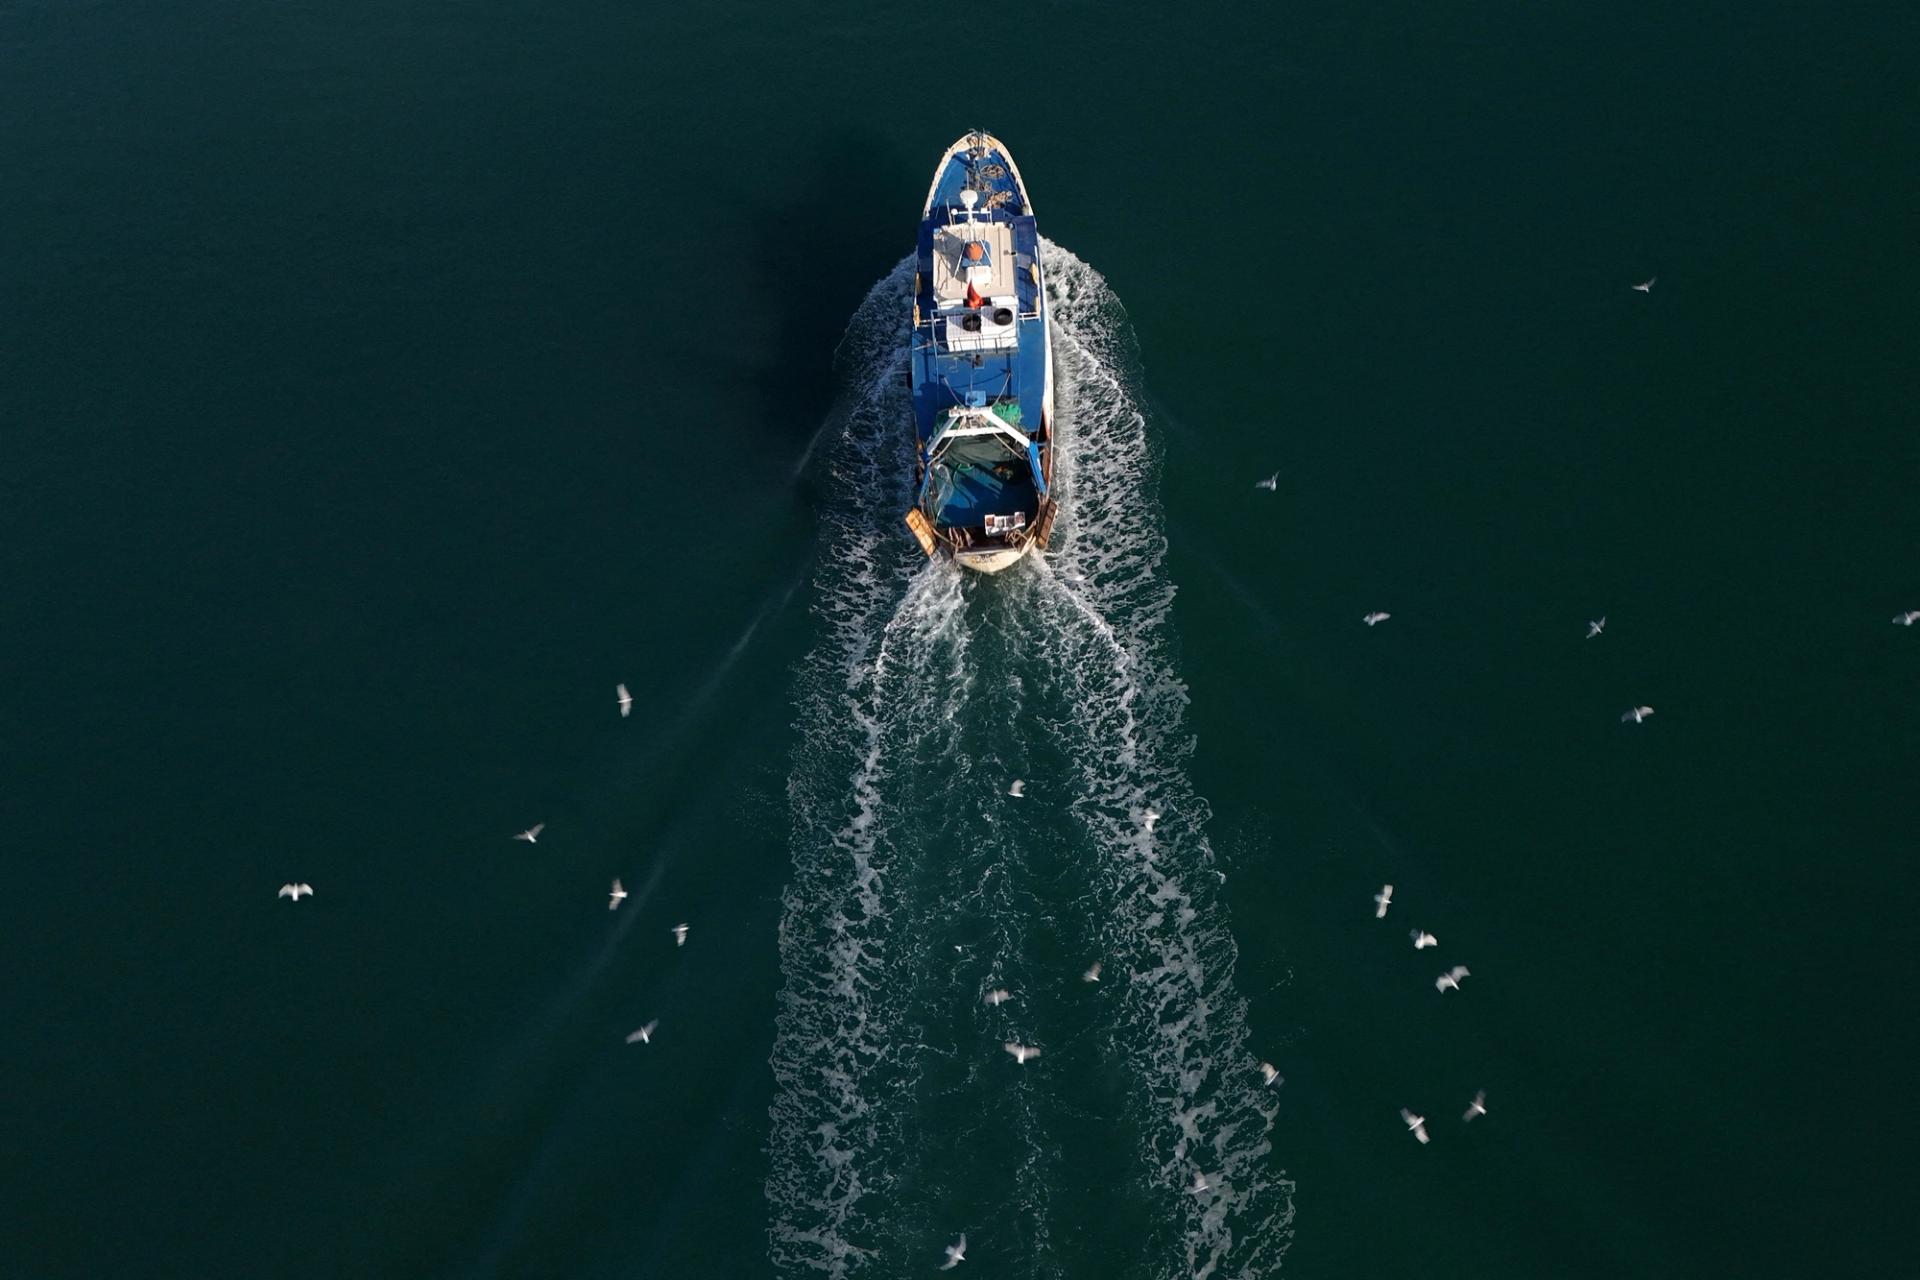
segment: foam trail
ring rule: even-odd
[[[1158,464],[1141,410],[1127,385],[1119,308],[1097,273],[1057,246],[1046,245],[1063,424],[1062,483],[1070,495],[1049,564],[1024,584],[1054,652],[1035,674],[1073,715],[1060,727],[1080,782],[1073,812],[1101,856],[1089,869],[1103,901],[1108,946],[1131,967],[1113,1047],[1134,1062],[1149,1181],[1168,1211],[1165,1234],[1180,1258],[1170,1273],[1197,1277],[1271,1275],[1291,1239],[1293,1183],[1269,1166],[1275,1101],[1254,1083],[1256,1056],[1247,1048],[1246,1005],[1231,981],[1237,951],[1220,906],[1213,852],[1203,832],[1208,810],[1184,773],[1191,742],[1181,727],[1187,695],[1169,656],[1172,586],[1160,572],[1166,546],[1156,488]],[[1202,1170],[1219,1189],[1201,1197],[1185,1191],[1194,1170]],[[1165,815],[1151,833],[1142,820],[1148,807]]]
[[[1053,1195],[1079,1179],[1063,1162],[1053,1129],[1078,1106],[1071,1070],[1076,1054],[1129,1065],[1129,1113],[1115,1151],[1162,1214],[1145,1226],[1145,1275],[1272,1275],[1290,1238],[1292,1183],[1271,1168],[1272,1097],[1259,1089],[1204,827],[1207,808],[1185,777],[1184,692],[1168,653],[1172,588],[1160,571],[1165,549],[1155,488],[1158,462],[1125,375],[1124,322],[1101,277],[1062,249],[1045,244],[1054,331],[1064,511],[1051,556],[986,581],[925,560],[897,523],[910,498],[910,415],[901,377],[911,258],[874,286],[840,349],[855,394],[819,437],[825,477],[815,611],[820,640],[798,674],[798,748],[790,788],[794,877],[784,900],[779,942],[785,984],[776,1027],[769,1184],[771,1259],[779,1273],[896,1275],[926,1251],[950,1202],[971,1201],[1030,1274],[1070,1275],[1072,1259],[1049,1257],[1055,1216],[1086,1204]],[[1116,997],[1100,1003],[1048,1002],[1031,951],[1061,933],[1099,943]],[[1006,817],[1003,773],[1016,766],[1058,775],[1046,809],[1036,797]],[[1048,1071],[1006,1068],[996,1042],[1003,1034],[1046,1045]],[[975,987],[1004,980],[1023,993],[1008,1009],[982,1015]],[[1185,1191],[1197,1167],[1220,1187],[1202,1198]],[[1140,821],[1148,806],[1168,815],[1153,834]],[[1093,1223],[1062,1223],[1083,1243]]]
[[[907,1009],[884,978],[894,949],[892,855],[879,792],[890,762],[889,673],[923,659],[958,595],[955,571],[930,563],[883,518],[905,508],[910,458],[907,405],[898,380],[912,262],[908,259],[875,285],[850,324],[839,354],[855,392],[830,432],[815,607],[822,638],[800,676],[800,748],[789,788],[795,875],[783,899],[779,946],[786,984],[780,998],[772,1063],[778,1091],[770,1113],[770,1255],[782,1273],[806,1267],[840,1277],[874,1253],[878,1229],[868,1197],[885,1179],[871,1164],[899,1123],[897,1099],[913,1067],[900,1048]]]

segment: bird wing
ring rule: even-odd
[[[1470,972],[1468,968],[1464,966],[1455,966],[1450,972],[1450,976],[1456,980],[1466,976],[1470,976]]]
[[[528,835],[536,836],[544,830],[545,823],[536,823],[528,831]]]
[[[313,887],[309,884],[301,883],[297,888],[298,893],[309,895],[314,893]]]
[[[296,887],[291,884],[280,886],[277,897],[287,897],[294,893]]]

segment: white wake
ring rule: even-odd
[[[911,418],[903,381],[911,258],[875,286],[852,321],[840,355],[852,393],[817,440],[825,472],[815,610],[820,639],[798,674],[798,749],[790,784],[793,878],[783,902],[768,1190],[771,1258],[780,1273],[896,1274],[941,1226],[927,1220],[951,1189],[929,1151],[975,1142],[1013,1163],[974,1180],[1007,1182],[1004,1206],[1031,1274],[1059,1274],[1050,1242],[1098,1224],[1055,1222],[1052,1180],[1129,1177],[1158,1211],[1146,1234],[1154,1274],[1271,1275],[1291,1238],[1291,1182],[1271,1167],[1272,1100],[1260,1090],[1232,972],[1236,952],[1216,894],[1203,805],[1185,776],[1184,692],[1168,653],[1172,588],[1160,571],[1164,548],[1148,424],[1128,390],[1122,314],[1097,272],[1050,243],[1043,246],[1053,313],[1063,512],[1051,553],[989,580],[923,558],[899,521],[910,500]],[[1072,1080],[1000,1063],[995,1034],[1035,1036],[1062,1070],[1073,1047],[1053,1040],[1077,1016],[1085,1025],[1073,1033],[1129,1067],[1133,1171],[1066,1169],[1051,1130],[1071,1108]],[[1033,951],[1058,934],[1098,941],[1113,1001],[1079,1006],[1024,1000],[955,1034],[946,1004],[972,1010],[980,983],[1000,979],[1040,988]],[[1005,773],[1029,757],[1058,761],[1063,795],[1043,799],[1062,825],[1055,840],[1000,819]],[[1196,1198],[1185,1189],[1200,1168],[1219,1189]],[[1005,741],[1037,720],[1046,742]],[[1149,806],[1166,815],[1151,834],[1141,820]]]

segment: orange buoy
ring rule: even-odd
[[[969,282],[966,295],[966,304],[969,308],[978,309],[984,305],[985,300],[978,292],[973,284]]]
[[[984,248],[979,242],[971,242],[966,245],[965,255],[969,260],[978,261],[984,258]]]

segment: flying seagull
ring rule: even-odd
[[[1910,627],[1920,620],[1920,610],[1903,612],[1892,619],[1895,624]]]
[[[1259,1065],[1266,1086],[1271,1087],[1275,1085],[1284,1083],[1284,1078],[1271,1063],[1262,1061]]]
[[[1636,724],[1641,723],[1648,717],[1654,714],[1654,709],[1650,706],[1638,706],[1629,709],[1621,715],[1620,719],[1623,723],[1630,720]]]
[[[1422,1144],[1428,1143],[1429,1137],[1424,1127],[1424,1118],[1414,1114],[1404,1107],[1400,1109],[1400,1114],[1408,1129],[1418,1140]]]
[[[1007,793],[1008,795],[1016,798],[1023,797],[1025,792],[1025,782],[1021,779],[1015,779],[1011,784]]]
[[[1010,994],[1005,988],[996,988],[985,993],[983,1000],[985,1004],[991,1007],[996,1007],[1010,998]]]
[[[1602,615],[1598,620],[1589,620],[1586,638],[1591,639],[1600,635],[1604,630],[1607,620],[1606,615]]]
[[[1635,284],[1631,286],[1632,290],[1650,294],[1657,280],[1657,277],[1653,277],[1644,282]]]
[[[290,898],[297,902],[303,895],[310,896],[314,893],[312,885],[304,883],[290,883],[282,886],[278,889],[277,897],[284,898]]]
[[[939,1269],[948,1270],[965,1260],[966,1237],[963,1231],[956,1243],[945,1247],[944,1250],[947,1260]]]
[[[621,718],[629,717],[633,700],[627,688],[623,682],[616,685],[616,701],[620,709]]]
[[[1154,831],[1155,825],[1162,815],[1157,811],[1149,807],[1143,813],[1142,821],[1146,831],[1150,833]]]
[[[650,1044],[651,1037],[658,1025],[657,1019],[647,1023],[627,1036],[625,1043],[630,1044],[637,1042]]]
[[[1464,966],[1456,965],[1449,971],[1439,976],[1435,983],[1437,990],[1444,994],[1449,989],[1460,990],[1460,979],[1470,975],[1470,971]]]
[[[1414,946],[1418,950],[1437,945],[1437,939],[1434,935],[1416,929],[1409,932]]]
[[[689,929],[687,923],[680,923],[672,927],[670,931],[675,935],[677,947],[684,946]]]
[[[1469,1122],[1476,1117],[1487,1114],[1487,1109],[1483,1103],[1486,1095],[1484,1090],[1479,1090],[1463,1115],[1463,1121]]]
[[[629,894],[624,889],[619,878],[615,878],[612,882],[610,893],[609,911],[616,909]]]
[[[1392,899],[1393,889],[1392,884],[1385,884],[1379,893],[1373,896],[1376,903],[1376,918],[1382,918],[1386,915]]]
[[[537,837],[544,828],[545,823],[537,823],[530,828],[514,836],[513,839],[524,841],[531,844],[537,842]]]
[[[1275,472],[1269,477],[1256,482],[1255,487],[1259,489],[1270,491],[1277,491],[1278,472]]]
[[[1100,976],[1102,965],[1101,961],[1096,961],[1081,975],[1083,982],[1092,983],[1100,981]]]
[[[1003,1047],[1009,1054],[1013,1056],[1018,1064],[1023,1065],[1029,1060],[1041,1056],[1042,1050],[1038,1047],[1022,1045],[1015,1042],[1004,1042]]]
[[[1189,1189],[1191,1193],[1197,1194],[1210,1190],[1212,1185],[1204,1174],[1196,1168],[1193,1181]]]
[[[1393,615],[1384,611],[1372,611],[1363,616],[1363,622],[1370,627],[1389,619]]]

